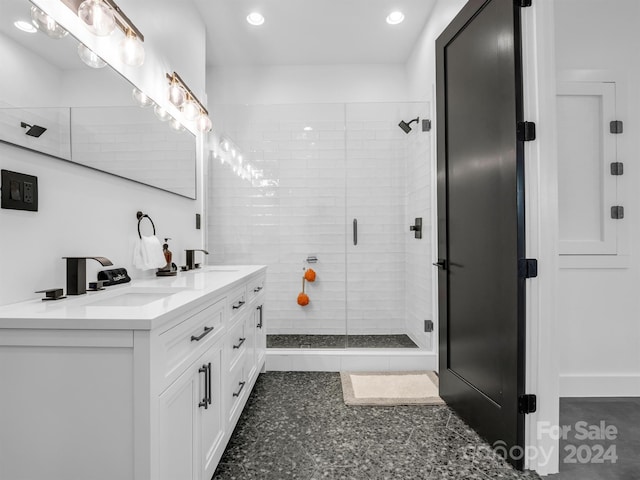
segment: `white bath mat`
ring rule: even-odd
[[[411,372],[341,372],[341,379],[345,404],[352,405],[390,406],[399,405],[442,405],[446,403],[439,397],[437,374],[430,371],[415,371]]]

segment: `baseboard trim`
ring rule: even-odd
[[[313,371],[336,372],[347,370],[352,371],[399,371],[422,370],[436,370],[437,364],[437,356],[435,352],[410,349],[351,349],[347,350],[333,349],[267,349],[266,358],[266,371]]]
[[[559,382],[559,392],[561,397],[640,397],[640,374],[613,374],[611,375],[560,375]]]

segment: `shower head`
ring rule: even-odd
[[[38,138],[39,137],[47,130],[47,128],[40,126],[33,124],[35,125],[31,125],[24,123],[26,122],[21,122],[21,127],[24,128],[28,128],[28,130],[24,133],[27,135]]]
[[[410,125],[415,122],[415,123],[419,122],[419,117],[418,117],[414,119],[408,122],[408,123],[403,120],[397,125],[407,134],[412,130],[411,126]]]

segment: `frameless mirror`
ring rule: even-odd
[[[189,130],[176,131],[157,117],[152,106],[142,107],[136,105],[132,96],[134,86],[107,65],[103,68],[90,68],[78,56],[78,42],[70,35],[55,40],[39,31],[30,32],[32,4],[27,0],[0,0],[0,57],[4,60],[0,77],[0,141],[76,163],[193,199],[196,197],[196,138]]]

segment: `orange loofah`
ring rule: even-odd
[[[314,282],[316,278],[316,272],[312,269],[310,268],[306,270],[304,274],[304,278],[309,282]]]
[[[297,303],[301,306],[305,306],[309,304],[309,299],[308,295],[302,292],[298,295],[297,299]]]

